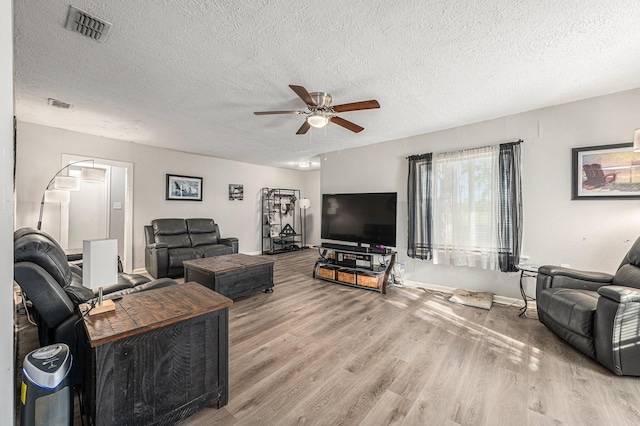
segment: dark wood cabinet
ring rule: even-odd
[[[116,312],[85,317],[88,339],[84,393],[87,411],[94,425],[157,424],[174,424],[204,407],[216,404],[219,408],[227,404],[228,396],[228,308],[231,304],[230,300],[196,283],[184,284],[127,295],[116,303]]]

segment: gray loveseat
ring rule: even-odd
[[[147,272],[155,278],[170,277],[178,277],[184,275],[183,261],[228,254],[238,253],[238,239],[233,237],[227,238],[221,238],[218,226],[212,219],[199,218],[185,219],[168,218],[153,220],[150,225],[145,226],[145,237],[146,241],[145,256],[145,265]]]

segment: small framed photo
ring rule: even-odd
[[[239,200],[243,200],[243,185],[241,184],[229,184],[229,199],[230,201]]]
[[[589,199],[640,199],[640,152],[634,152],[632,143],[619,144],[585,147],[572,149],[572,200]]]
[[[280,236],[280,225],[276,224],[270,226],[270,237],[275,238]]]
[[[202,201],[203,178],[199,177],[185,176],[166,174],[166,200]]]

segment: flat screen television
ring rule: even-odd
[[[325,239],[362,244],[368,244],[372,246],[396,246],[396,230],[397,192],[387,193],[362,193],[340,194],[323,194],[321,226],[321,238]]]

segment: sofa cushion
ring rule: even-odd
[[[162,243],[166,244],[167,248],[171,249],[174,248],[187,248],[191,247],[191,241],[189,238],[188,234],[182,234],[178,235],[172,235],[166,236],[162,235],[156,236],[156,243]]]
[[[636,288],[640,288],[640,268],[631,264],[625,264],[619,268],[615,275],[613,279],[613,284],[619,286],[623,286]]]
[[[185,234],[188,232],[186,223],[184,219],[156,219],[151,222],[153,229],[155,235],[170,235]]]
[[[168,248],[187,247],[191,247],[191,241],[187,232],[187,225],[183,219],[157,219],[150,222],[153,229],[155,243],[159,243],[166,244]]]
[[[183,261],[195,259],[204,257],[201,251],[190,247],[184,248],[174,248],[168,250],[169,262],[169,268],[181,268]]]
[[[15,232],[14,238],[14,263],[23,262],[31,262],[37,264],[56,280],[61,287],[64,287],[70,283],[72,278],[72,274],[64,251],[59,244],[46,233],[29,228],[25,228]]]
[[[206,245],[218,244],[219,234],[218,236],[217,228],[212,219],[185,219],[188,229],[192,247],[196,247]]]
[[[210,257],[228,254],[233,254],[233,249],[231,246],[220,244],[211,245],[201,246],[197,247],[197,249],[202,255],[202,257]]]
[[[157,219],[152,221],[152,225],[155,238],[155,243],[165,243],[168,248],[191,247],[191,240],[189,239],[187,227],[186,223],[184,219]]]
[[[138,274],[119,273],[118,276],[118,283],[125,283],[131,286],[137,286],[152,281],[148,277]]]
[[[599,296],[597,292],[579,289],[559,288],[549,288],[541,292],[537,301],[538,306],[538,310],[542,310],[546,316],[551,317],[556,324],[581,336],[588,337],[593,337],[594,317]]]
[[[215,228],[213,219],[195,218],[185,219],[187,227],[189,233],[193,234],[210,233],[215,232]]]
[[[201,234],[190,234],[191,243],[192,247],[197,247],[207,245],[211,245],[218,244],[218,239],[215,233],[205,233]]]

